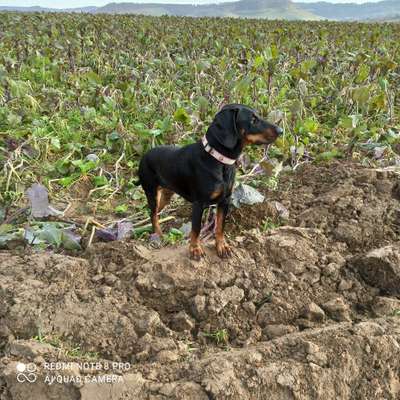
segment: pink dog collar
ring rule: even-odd
[[[213,157],[222,163],[228,165],[233,165],[236,161],[237,160],[226,157],[210,146],[205,135],[204,135],[202,139],[203,147],[204,145],[204,150],[208,153]]]

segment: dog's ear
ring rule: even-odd
[[[207,133],[215,139],[218,143],[224,147],[229,149],[233,149],[237,144],[239,137],[239,133],[237,132],[236,121],[238,110],[237,108],[230,107],[226,107],[221,110],[215,117],[213,121],[208,129]]]
[[[243,107],[238,110],[237,119],[236,117],[237,126],[243,128],[246,132],[249,131],[253,123],[253,121],[255,117],[255,111],[247,107]]]

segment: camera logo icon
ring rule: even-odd
[[[19,362],[16,366],[17,374],[16,378],[18,382],[22,383],[26,382],[33,383],[37,380],[37,376],[35,372],[37,371],[37,366],[33,363],[29,363],[27,364]]]

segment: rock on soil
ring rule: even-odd
[[[350,311],[349,307],[344,301],[342,298],[336,298],[334,299],[329,301],[323,304],[322,307],[331,318],[338,321],[349,321],[351,320],[349,311]]]
[[[322,322],[325,318],[325,314],[323,310],[317,305],[315,303],[311,303],[307,305],[306,306],[304,310],[304,317],[311,321]]]
[[[400,296],[400,244],[396,243],[395,245],[391,245],[377,249],[375,249],[365,254],[355,257],[352,262],[354,266],[360,273],[367,283],[380,289],[384,293]]]
[[[267,206],[259,205],[234,212],[228,225],[235,254],[230,260],[219,260],[211,243],[206,244],[206,258],[199,262],[188,260],[187,246],[169,246],[156,251],[139,242],[96,243],[79,258],[46,252],[40,253],[0,252],[0,400],[95,399],[119,400],[206,399],[394,399],[400,399],[400,326],[398,221],[399,199],[393,195],[397,177],[386,172],[335,166],[306,166],[291,177],[283,177],[278,191],[266,194],[271,201],[280,201],[290,214],[289,224],[264,233],[257,229],[259,222],[269,215]],[[28,367],[34,374],[32,383],[20,382],[28,376]],[[240,238],[235,242],[235,224],[241,224]],[[243,210],[247,213],[246,220],[240,221]]]

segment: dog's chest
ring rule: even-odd
[[[212,201],[216,202],[231,195],[233,187],[235,175],[235,170],[232,168],[227,168],[223,170],[217,175],[219,176],[215,176],[208,188],[207,198]]]

